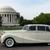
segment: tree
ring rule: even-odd
[[[33,19],[33,23],[40,24],[49,24],[50,26],[50,14],[46,14],[42,13],[40,15]]]
[[[21,16],[19,22],[20,26],[23,26],[27,24],[32,24],[33,23],[32,20],[28,20],[23,18],[23,16]]]
[[[24,20],[23,17],[24,16],[21,16],[19,22],[20,26],[22,22]]]
[[[24,19],[20,25],[23,26],[29,24],[33,24],[32,21],[33,20],[28,20]]]

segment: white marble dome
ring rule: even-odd
[[[0,10],[0,12],[16,12],[14,9],[8,6],[4,6],[6,7],[1,7]]]

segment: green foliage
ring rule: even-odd
[[[27,20],[22,17],[24,16],[21,16],[19,22],[20,26],[23,26],[27,24],[32,24],[33,23],[32,20]]]
[[[33,24],[31,20],[23,20],[21,24],[19,25],[23,26],[29,24]]]
[[[19,22],[20,25],[24,19],[23,20],[23,16],[21,16]]]
[[[44,14],[46,13],[41,13],[40,15],[35,17],[35,18],[32,19],[34,20],[27,20],[22,17],[24,16],[21,16],[19,24],[21,25],[19,26],[23,26],[27,24],[46,24],[50,25],[50,13],[46,14],[48,13]]]
[[[46,14],[42,13],[40,15],[33,19],[33,23],[38,24],[50,24],[50,14]]]

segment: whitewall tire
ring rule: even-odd
[[[9,48],[14,46],[15,41],[14,40],[13,38],[7,38],[4,42],[5,46]]]

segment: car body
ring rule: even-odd
[[[21,29],[23,30],[13,30],[9,31],[11,30],[7,31],[4,31],[4,33],[1,37],[1,43],[3,43],[8,47],[13,47],[11,46],[7,46],[7,43],[5,42],[9,41],[8,44],[9,42],[12,43],[8,40],[6,39],[11,39],[9,40],[14,39],[11,41],[14,43],[13,41],[15,41],[17,43],[49,43],[50,41],[50,26],[49,25],[41,24],[28,24],[30,25],[26,25]],[[5,41],[6,40],[8,41]],[[13,45],[14,45],[15,44],[13,44]]]

